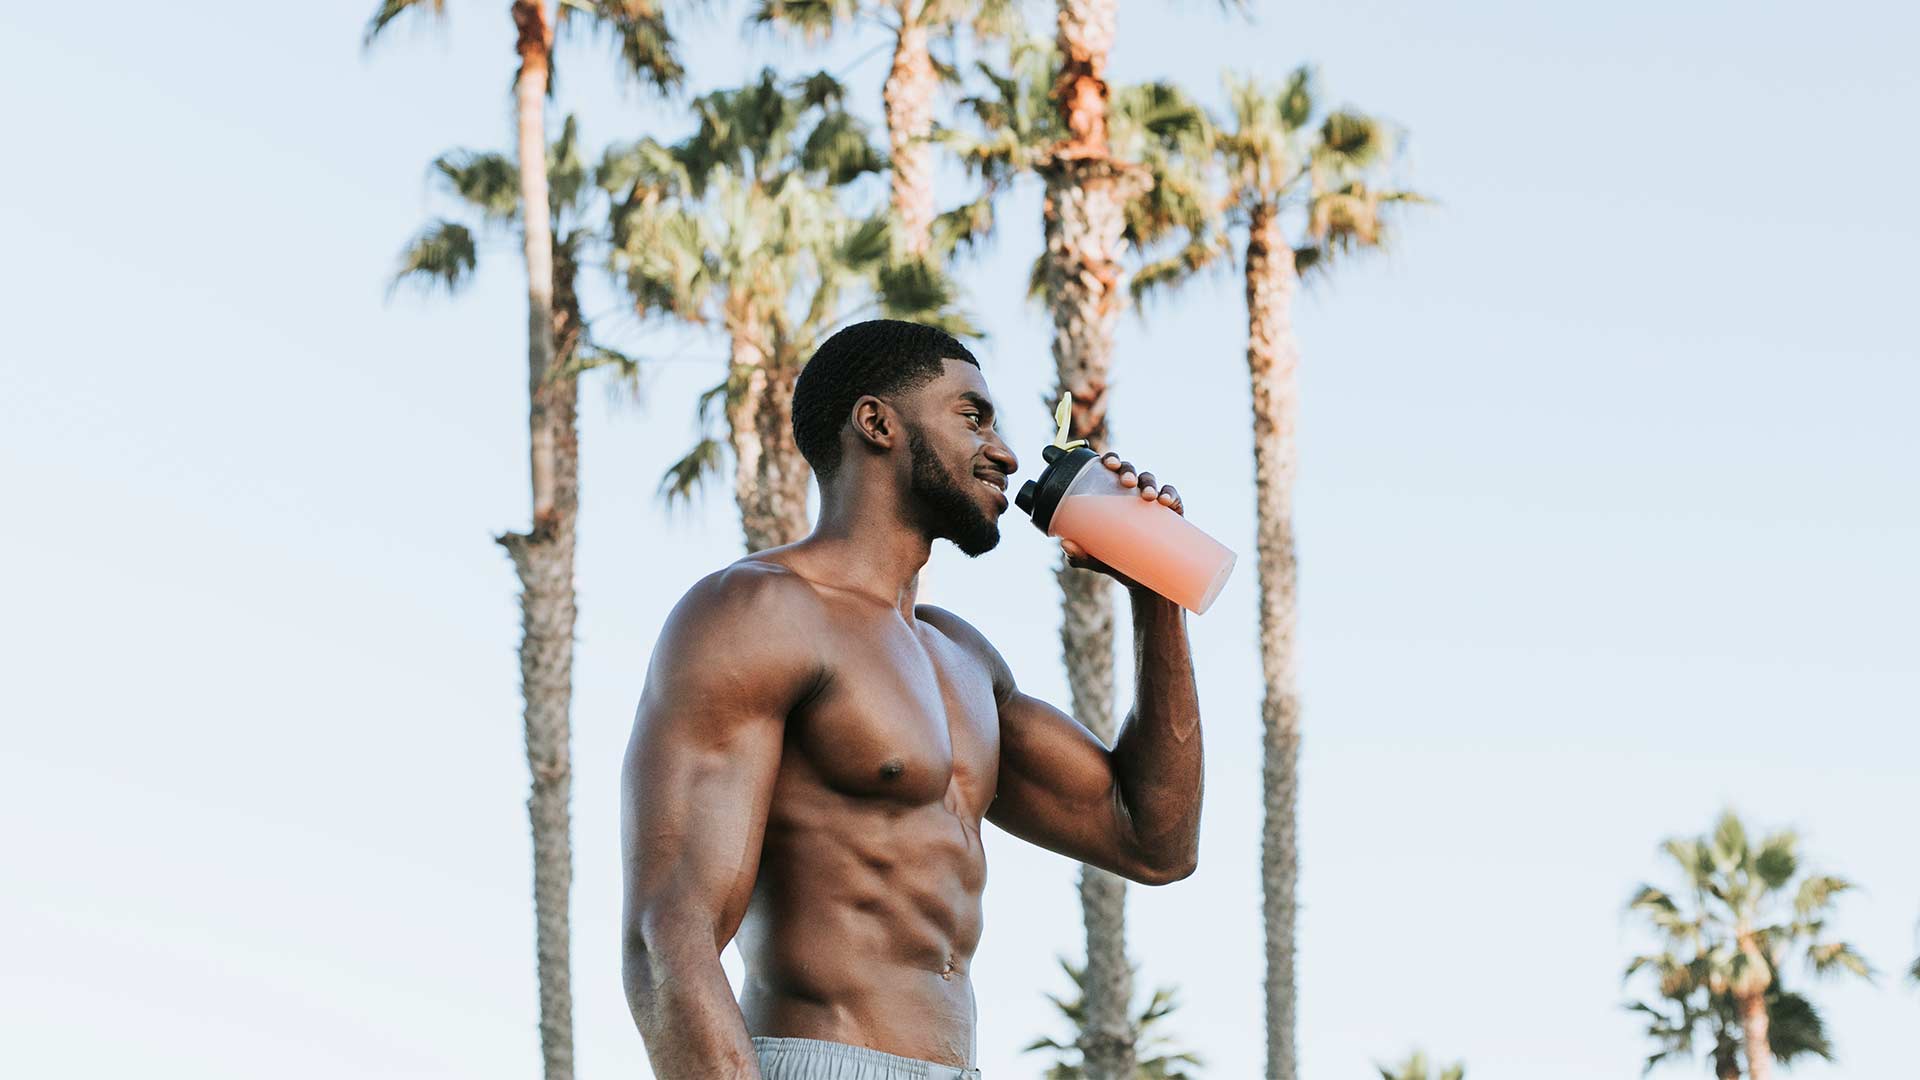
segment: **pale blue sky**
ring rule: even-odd
[[[1174,76],[1217,103],[1220,66],[1270,73],[1315,60],[1331,97],[1386,114],[1410,129],[1409,178],[1441,203],[1409,220],[1394,256],[1352,268],[1301,302],[1304,771],[1300,1029],[1304,1075],[1335,1080],[1420,1045],[1488,1080],[1635,1076],[1644,1049],[1617,978],[1638,939],[1619,911],[1665,835],[1701,829],[1728,802],[1762,825],[1797,824],[1816,863],[1862,882],[1834,925],[1885,971],[1912,961],[1920,882],[1910,824],[1920,740],[1917,358],[1910,322],[1917,240],[1910,5],[1404,3],[1258,4],[1251,24],[1202,5],[1124,4],[1114,76]],[[505,4],[455,4],[447,32],[402,30],[368,59],[357,48],[368,2],[98,6],[57,17],[46,5],[0,11],[15,148],[0,179],[0,284],[11,333],[0,375],[8,738],[0,749],[0,794],[14,847],[0,874],[0,995],[10,1068],[32,1076],[531,1077],[537,1068],[513,575],[489,535],[525,521],[522,283],[508,244],[462,300],[382,299],[396,248],[435,209],[424,167],[443,148],[507,146],[511,60]],[[1213,612],[1193,620],[1210,761],[1201,871],[1183,884],[1131,894],[1141,984],[1177,983],[1186,1002],[1170,1028],[1227,1080],[1259,1075],[1258,728],[1242,306],[1230,273],[1123,325],[1113,406],[1120,444],[1183,490],[1193,518],[1243,552],[1244,565]],[[575,992],[581,1077],[649,1076],[618,988],[617,762],[657,625],[683,587],[739,550],[724,492],[670,519],[650,491],[691,437],[691,396],[715,380],[719,351],[686,334],[626,339],[661,359],[639,404],[587,392],[576,739]],[[1070,863],[991,832],[986,938],[976,963],[982,1065],[995,1080],[1039,1074],[1020,1045],[1058,1026],[1043,998],[1079,937]],[[1063,702],[1046,540],[1011,516],[1000,549],[973,563],[942,547],[925,588],[996,639],[1027,687]],[[1020,448],[1045,441],[1046,321],[1020,297],[1038,212],[1030,191],[1005,206],[1006,234],[967,283],[992,336],[980,352]],[[1795,1069],[1804,1078],[1895,1076],[1909,1068],[1920,993],[1889,979],[1820,990],[1842,1064]],[[816,55],[735,34],[741,4],[716,4],[685,27],[696,88],[737,82],[763,63],[847,65],[878,37]],[[590,144],[674,129],[680,112],[614,86],[599,49],[570,50],[560,106],[580,111]],[[871,55],[846,74],[872,100],[886,63]]]

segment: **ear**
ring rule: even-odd
[[[903,436],[903,429],[899,415],[889,403],[874,395],[862,395],[853,405],[851,426],[856,438],[872,448],[884,451],[892,449]]]

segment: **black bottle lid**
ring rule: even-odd
[[[1098,456],[1092,449],[1083,446],[1068,450],[1052,444],[1042,449],[1042,458],[1049,463],[1037,478],[1026,482],[1015,497],[1015,505],[1030,516],[1035,526],[1046,533],[1057,506],[1074,479],[1085,465]]]

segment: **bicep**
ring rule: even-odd
[[[996,796],[987,818],[1008,833],[1072,858],[1125,875],[1135,868],[1125,810],[1118,792],[1110,751],[1093,733],[1068,714],[1017,690],[1010,690],[1000,709],[1001,753]]]
[[[734,935],[750,898],[782,750],[786,716],[808,680],[805,664],[778,635],[756,635],[732,604],[702,610],[685,602],[670,621],[653,656],[623,766],[623,847],[628,930],[650,937],[664,928],[650,924],[664,917],[713,934],[716,950]]]

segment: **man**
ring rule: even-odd
[[[976,557],[994,547],[1017,458],[994,427],[995,409],[975,358],[947,333],[915,324],[877,320],[843,329],[823,345],[798,378],[793,405],[796,440],[822,487],[819,520],[808,538],[746,557],[696,583],[671,613],[653,654],[624,766],[625,982],[629,1003],[659,1080],[878,1080],[977,1077],[970,961],[981,933],[982,819],[1038,845],[1148,885],[1179,881],[1196,868],[1203,750],[1184,612],[1065,543],[1070,563],[1117,577],[1131,592],[1137,663],[1136,704],[1110,750],[1070,716],[1021,692],[1000,653],[965,620],[915,600],[917,575],[939,538]],[[1109,453],[1123,485],[1180,512],[1179,494]],[[719,958],[737,932],[747,968],[737,1005]]]

